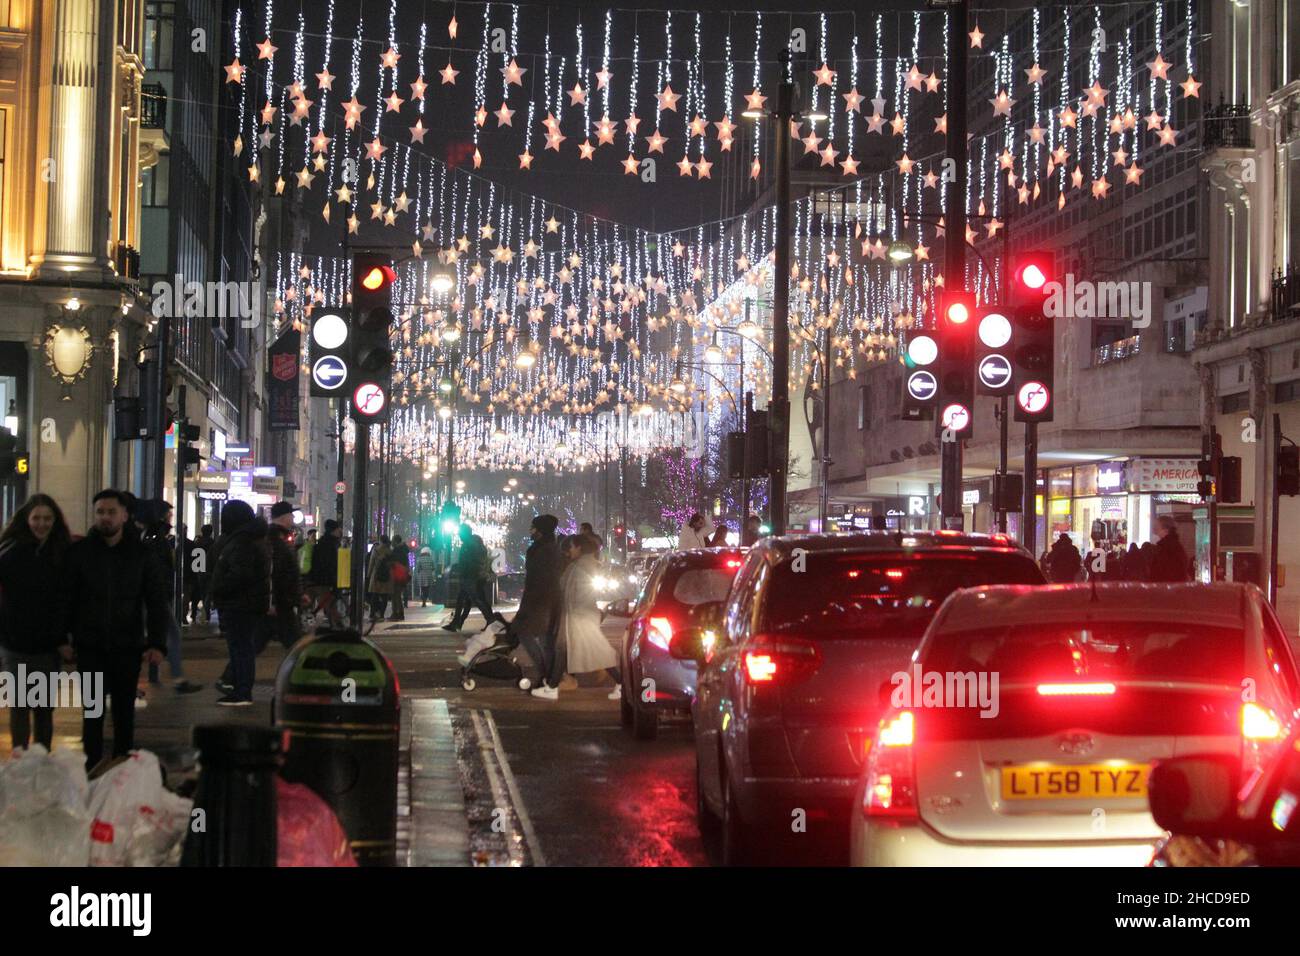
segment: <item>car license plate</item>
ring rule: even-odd
[[[1007,800],[1020,799],[1117,799],[1146,797],[1149,764],[1119,764],[1067,765],[1034,764],[1002,768],[1002,798]]]

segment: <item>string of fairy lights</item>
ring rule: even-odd
[[[930,258],[951,196],[943,158],[948,98],[945,14],[929,10],[892,14],[599,10],[470,3],[423,3],[417,28],[409,8],[361,4],[355,23],[339,23],[336,2],[278,12],[275,0],[235,9],[225,85],[239,123],[231,149],[255,190],[285,196],[344,240],[365,228],[412,253],[398,264],[395,388],[391,440],[400,456],[426,457],[456,417],[458,467],[574,468],[606,459],[612,446],[637,453],[699,443],[710,422],[731,413],[741,383],[761,395],[772,372],[761,348],[748,349],[742,370],[732,336],[711,375],[698,372],[717,333],[747,321],[760,345],[770,333],[776,210],[771,206],[669,232],[652,232],[543,199],[528,188],[529,176],[546,168],[611,170],[640,184],[649,200],[708,178],[756,116],[741,175],[763,187],[767,111],[782,75],[795,75],[807,92],[805,114],[794,126],[794,156],[844,184],[831,199],[813,194],[793,207],[792,384],[819,390],[829,363],[849,378],[899,358],[910,329],[925,325],[940,276]],[[1193,0],[1160,0],[1021,11],[981,10],[968,35],[973,68],[988,57],[991,95],[972,112],[966,182],[967,240],[990,255],[971,260],[969,282],[985,297],[998,287],[997,237],[1013,203],[1017,218],[1055,214],[1082,202],[1105,208],[1142,186],[1143,168],[1179,146],[1199,114],[1193,54],[1200,39]],[[278,251],[273,266],[276,327],[304,327],[314,308],[346,301],[349,259]],[[427,123],[467,135],[439,156],[426,145]],[[1030,42],[1012,47],[1011,29],[1025,25]],[[470,82],[469,115],[455,90]],[[829,329],[830,355],[817,351]]]

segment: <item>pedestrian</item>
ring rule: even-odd
[[[313,552],[310,579],[314,596],[313,607],[314,611],[324,611],[331,626],[336,626],[341,622],[336,620],[335,601],[338,585],[337,579],[339,550],[342,537],[342,528],[335,519],[327,519],[324,526],[324,533]]]
[[[727,536],[729,529],[725,522],[719,522],[714,533],[708,543],[708,547],[725,547],[727,544]]]
[[[144,528],[143,543],[155,556],[167,573],[169,602],[167,628],[167,661],[176,693],[187,694],[201,690],[203,685],[189,681],[184,677],[180,626],[172,599],[178,555],[183,559],[184,551],[178,548],[178,539],[174,532],[173,521],[174,509],[170,503],[160,498],[140,502],[138,517]],[[148,673],[149,684],[159,684],[158,665],[150,664]]]
[[[564,671],[574,675],[604,670],[616,684],[608,696],[613,701],[622,697],[622,685],[617,656],[600,626],[601,619],[594,579],[602,570],[597,557],[597,543],[593,535],[580,535],[569,539],[570,563],[561,580],[561,601],[558,634],[556,644],[565,661]],[[554,699],[551,695],[537,694],[548,699]]]
[[[272,620],[264,623],[263,634],[257,648],[259,655],[272,637],[280,641],[286,649],[292,647],[301,635],[299,611],[302,601],[302,589],[297,554],[293,546],[295,508],[289,501],[278,501],[270,508],[271,521],[268,527],[268,539],[271,551],[271,580]]]
[[[68,641],[60,600],[60,588],[66,554],[71,542],[70,532],[58,504],[50,496],[38,493],[30,497],[0,533],[0,664],[20,685],[25,682],[19,675],[20,666],[28,673],[48,674],[51,687],[63,661],[72,660],[72,648]],[[16,701],[8,708],[12,749],[26,749],[32,737],[48,751],[52,746],[55,702],[47,699],[43,706],[18,706]]]
[[[1067,533],[1061,532],[1052,547],[1047,558],[1048,578],[1055,583],[1071,583],[1078,579],[1082,565],[1081,555]]]
[[[67,548],[59,605],[65,616],[78,669],[86,682],[101,674],[104,688],[111,701],[114,757],[126,755],[134,746],[134,719],[136,688],[143,663],[158,664],[163,660],[167,637],[169,587],[164,566],[128,527],[127,495],[114,489],[104,489],[95,495],[91,505],[95,523],[87,535]],[[99,764],[103,756],[103,707],[93,714],[91,708],[83,711],[83,747],[88,771]]]
[[[682,527],[679,534],[678,550],[691,550],[709,547],[708,540],[711,532],[703,515],[696,511]]]
[[[525,555],[523,591],[510,628],[521,640],[543,674],[543,685],[532,690],[532,695],[553,700],[558,698],[558,686],[564,671],[564,663],[555,646],[561,597],[560,578],[560,556],[555,536],[558,519],[549,513],[533,517],[530,528],[530,545]]]
[[[399,534],[393,534],[391,542],[390,559],[391,567],[390,571],[391,591],[393,603],[393,612],[390,620],[400,621],[405,619],[406,590],[411,580],[410,557],[410,548]]]
[[[391,568],[390,561],[391,547],[387,539],[379,538],[372,547],[368,559],[367,591],[370,599],[371,621],[383,620],[391,588]]]
[[[870,530],[875,531],[884,531],[888,530],[887,519],[885,515],[881,514],[872,514],[870,518]]]
[[[753,545],[762,536],[760,519],[755,515],[751,515],[745,520],[744,531],[742,538],[742,545],[747,546]]]
[[[495,618],[488,595],[492,582],[491,557],[481,537],[473,532],[472,526],[468,523],[462,523],[457,534],[461,543],[456,562],[456,573],[458,581],[457,601],[452,620],[442,629],[454,632],[459,631],[467,619],[472,607],[477,607],[484,618],[485,627],[491,624]]]
[[[190,623],[197,623],[199,603],[203,603],[205,623],[211,621],[211,608],[207,590],[210,577],[208,570],[212,546],[215,542],[212,524],[206,524],[201,527],[199,536],[193,542],[186,568]]]
[[[436,563],[430,547],[426,545],[421,548],[415,562],[414,577],[415,590],[421,596],[421,607],[426,607],[432,597],[432,591],[435,579],[435,571]]]
[[[1157,517],[1156,524],[1157,541],[1153,549],[1146,580],[1153,582],[1180,583],[1191,580],[1188,556],[1179,537],[1176,520],[1172,515],[1162,514]]]
[[[1145,581],[1146,575],[1143,558],[1136,542],[1131,542],[1123,558],[1122,567],[1122,575],[1124,581]]]
[[[266,521],[254,514],[252,507],[242,500],[231,500],[224,505],[221,512],[222,534],[215,544],[211,595],[218,614],[220,629],[227,642],[229,654],[229,683],[219,687],[226,693],[217,703],[224,706],[251,706],[255,671],[256,646],[259,630],[272,611],[271,597],[272,557]]]

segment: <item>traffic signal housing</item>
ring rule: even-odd
[[[352,330],[348,310],[333,308],[313,313],[310,329],[310,358],[311,378],[309,394],[313,397],[349,396],[348,384],[354,377],[351,370],[352,356]]]
[[[357,422],[384,422],[389,420],[394,355],[389,341],[393,323],[392,296],[396,277],[391,258],[386,255],[363,253],[353,256],[351,354],[349,381],[352,404],[351,415]]]
[[[936,341],[938,353],[935,363],[937,386],[936,401],[938,434],[949,434],[958,441],[972,436],[975,388],[974,345],[977,312],[974,294],[961,290],[945,290],[940,293]]]
[[[200,453],[195,444],[200,438],[201,430],[199,425],[184,423],[177,423],[176,436],[176,449],[184,468],[188,469],[191,466],[198,466],[200,462]]]
[[[933,419],[938,390],[936,363],[939,353],[939,347],[935,332],[925,329],[910,336],[904,356],[905,373],[902,419],[916,421]]]
[[[1022,422],[1052,421],[1054,413],[1054,361],[1055,334],[1053,318],[1046,311],[1050,283],[1054,274],[1052,253],[1035,251],[1018,255],[1013,264],[1011,296],[1012,308],[1012,393],[1014,397],[1014,420]]]
[[[6,478],[16,474],[19,455],[17,448],[17,439],[15,434],[4,428],[0,428],[0,478]]]
[[[1291,444],[1281,446],[1278,450],[1275,478],[1279,496],[1293,496],[1300,495],[1300,446]]]
[[[977,393],[981,395],[1004,396],[1013,393],[1013,324],[1006,308],[999,306],[981,308],[976,312],[975,343],[975,360],[974,364]]]

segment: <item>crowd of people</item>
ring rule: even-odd
[[[1053,583],[1069,583],[1083,580],[1175,583],[1192,581],[1192,563],[1179,537],[1176,519],[1169,515],[1160,515],[1156,522],[1157,542],[1147,542],[1140,546],[1131,542],[1126,549],[1117,546],[1113,548],[1097,547],[1087,554],[1082,553],[1066,533],[1061,533],[1048,551],[1041,556],[1040,563],[1045,574]]]

